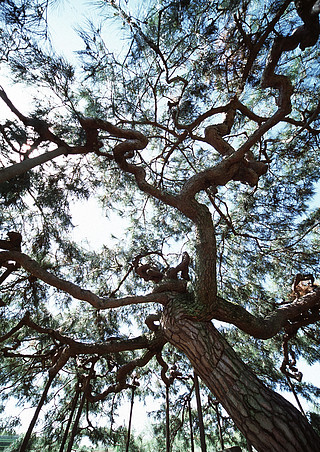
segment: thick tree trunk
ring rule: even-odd
[[[170,303],[164,313],[162,323],[165,335],[169,342],[185,353],[193,365],[196,372],[233,419],[238,427],[253,446],[260,452],[320,452],[320,439],[316,434],[307,421],[296,408],[281,396],[265,386],[238,356],[227,342],[216,329],[211,322],[198,322],[185,318],[182,312]]]

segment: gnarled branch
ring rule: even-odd
[[[87,302],[97,309],[104,309],[115,308],[134,304],[149,303],[155,303],[166,304],[167,300],[167,295],[164,293],[152,293],[148,295],[134,296],[130,296],[117,299],[115,298],[104,298],[98,296],[89,290],[86,290],[75,284],[58,277],[44,269],[34,260],[25,254],[15,251],[4,251],[0,253],[0,262],[7,262],[8,260],[12,260],[18,263],[22,267],[36,277],[40,279],[44,282],[52,286],[69,294],[78,300],[82,300]]]

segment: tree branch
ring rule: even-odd
[[[46,152],[36,157],[32,158],[25,159],[24,161],[17,163],[6,168],[0,169],[0,183],[3,183],[13,178],[25,173],[35,167],[52,160],[58,157],[67,153],[67,149],[64,145],[63,147],[59,147],[51,151]]]
[[[128,363],[121,367],[117,373],[117,382],[109,386],[106,390],[101,393],[93,395],[90,387],[88,392],[87,390],[86,398],[91,402],[96,402],[105,399],[109,394],[121,392],[124,389],[131,387],[131,385],[126,382],[126,377],[137,367],[143,367],[152,359],[156,352],[155,350],[148,350],[143,356],[132,361]]]
[[[27,312],[15,327],[14,327],[7,333],[0,337],[0,344],[19,331],[24,325],[39,333],[48,335],[59,343],[68,347],[69,351],[68,353],[69,357],[81,354],[96,354],[101,356],[110,353],[118,353],[124,351],[131,351],[141,349],[152,349],[157,348],[160,343],[164,343],[160,339],[160,334],[151,339],[144,335],[129,339],[115,339],[111,338],[103,343],[94,343],[90,344],[81,342],[67,336],[63,335],[60,331],[50,328],[43,327],[34,322],[30,317],[30,313]]]
[[[23,123],[26,127],[28,126],[33,127],[43,141],[49,141],[55,143],[60,147],[68,148],[69,146],[62,140],[51,132],[48,125],[46,121],[35,118],[29,118],[24,115],[16,108],[8,97],[6,93],[0,85],[0,96],[9,108]]]
[[[166,293],[153,293],[146,295],[126,297],[117,299],[115,298],[104,298],[98,296],[89,290],[82,289],[81,287],[73,283],[60,278],[56,276],[44,269],[34,260],[25,254],[15,251],[4,251],[0,253],[0,263],[10,260],[17,262],[22,267],[33,275],[51,286],[52,286],[69,294],[75,298],[87,302],[97,309],[104,309],[115,308],[134,304],[149,303],[155,303],[166,304],[168,300]]]
[[[249,55],[243,72],[240,91],[242,91],[244,85],[247,79],[253,65],[263,45],[267,38],[273,31],[276,24],[280,19],[288,7],[292,0],[285,0],[283,4],[282,4],[272,20],[271,20],[266,28],[260,36],[258,40],[254,43],[250,49]],[[235,18],[238,27],[239,27],[240,21],[238,17]]]
[[[281,306],[264,318],[256,317],[241,306],[230,302],[218,296],[219,306],[212,318],[230,323],[236,326],[246,333],[256,338],[267,339],[274,336],[290,321],[295,321],[298,316],[306,312],[310,309],[315,308],[320,309],[320,287],[302,297],[290,303]]]
[[[130,129],[123,129],[116,126],[107,121],[91,118],[84,118],[81,122],[82,126],[87,129],[100,129],[106,131],[113,137],[126,139],[124,141],[116,145],[113,150],[114,159],[120,168],[124,171],[133,175],[140,190],[163,202],[168,205],[177,207],[177,199],[176,197],[165,192],[148,183],[146,179],[146,171],[141,167],[137,165],[129,163],[127,160],[133,157],[135,151],[144,149],[148,143],[148,139],[141,132]]]

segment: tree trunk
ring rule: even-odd
[[[203,418],[201,399],[200,393],[199,382],[198,376],[196,372],[194,372],[194,383],[197,406],[197,407],[199,426],[200,438],[201,448],[201,452],[207,452],[205,436],[205,432]]]
[[[30,440],[33,429],[38,419],[41,410],[45,402],[50,388],[53,380],[56,374],[57,373],[53,374],[49,374],[49,377],[47,382],[44,388],[42,395],[29,426],[19,450],[19,452],[24,452],[27,450],[29,441]]]
[[[60,446],[59,452],[63,452],[65,447],[66,442],[68,437],[69,431],[72,421],[74,413],[75,412],[78,401],[80,394],[80,389],[78,385],[78,383],[75,390],[75,394],[73,398],[70,412],[69,417]]]
[[[300,412],[284,398],[264,385],[238,356],[227,342],[216,329],[211,322],[198,322],[185,318],[180,309],[174,307],[174,303],[169,303],[163,315],[162,326],[166,337],[170,343],[185,353],[191,362],[196,372],[229,414],[238,427],[253,446],[260,452],[320,452],[320,439]]]
[[[169,393],[169,384],[166,384],[166,430],[165,428],[166,434],[166,452],[170,452],[170,412]]]

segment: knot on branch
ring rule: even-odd
[[[204,140],[211,145],[223,156],[228,157],[235,153],[234,148],[222,137],[230,133],[234,122],[236,111],[236,107],[239,106],[239,102],[236,97],[235,97],[228,106],[225,119],[222,123],[217,124],[206,127]],[[231,176],[232,180],[236,180],[243,183],[247,183],[251,186],[257,185],[260,176],[266,173],[268,169],[268,164],[264,161],[257,161],[251,151],[248,151],[242,159],[238,163],[239,168],[233,176]]]
[[[221,125],[211,125],[205,128],[205,141],[216,149],[221,155],[226,156],[230,155],[235,151],[232,147],[227,141],[222,138],[223,134],[222,136],[220,128]]]
[[[122,165],[125,165],[127,159],[130,159],[134,157],[134,151],[141,150],[145,148],[148,144],[148,140],[143,135],[139,133],[139,136],[135,136],[130,139],[130,138],[119,144],[114,147],[113,151],[115,160],[123,169],[127,169]],[[138,132],[135,133],[138,134]]]
[[[18,232],[11,231],[7,233],[9,240],[0,240],[0,248],[5,250],[12,251],[16,251],[21,252],[22,235]],[[0,285],[5,281],[12,272],[20,268],[20,265],[16,263],[14,264],[8,260],[4,259],[6,260],[1,261],[1,266],[7,268],[0,277]],[[5,305],[0,298],[0,305],[3,306]]]
[[[146,281],[151,281],[158,284],[162,281],[165,283],[161,286],[161,290],[157,290],[157,292],[161,291],[176,291],[180,292],[186,290],[186,285],[185,281],[190,281],[189,270],[190,258],[187,252],[182,253],[182,259],[180,263],[175,267],[171,267],[167,270],[160,270],[159,268],[148,263],[146,264],[140,264],[141,258],[154,253],[149,253],[141,254],[136,257],[133,262],[133,266],[135,270],[136,274]],[[179,272],[184,282],[178,279]],[[181,285],[181,281],[183,284]]]
[[[320,306],[319,301],[315,300],[315,304],[311,307],[310,306],[288,321],[284,327],[285,333],[282,345],[284,358],[280,369],[286,376],[301,381],[302,377],[302,373],[297,370],[295,354],[289,346],[289,342],[297,333],[300,328],[316,322],[320,319]],[[313,274],[304,274],[298,273],[295,277],[292,287],[292,291],[290,295],[293,302],[295,302],[300,298],[305,296],[309,297],[313,293],[320,290],[320,289],[314,282],[314,278]]]
[[[173,365],[170,370],[170,374],[169,378],[166,374],[169,368],[168,364],[165,362],[160,352],[156,354],[156,358],[162,369],[161,370],[161,377],[164,382],[166,386],[170,386],[176,378],[178,378],[182,376],[182,374],[178,369],[176,364]]]
[[[314,276],[311,274],[304,274],[298,273],[295,277],[292,286],[292,290],[290,294],[290,298],[291,302],[301,301],[299,299],[303,297],[306,299],[310,297],[314,299],[314,303],[310,305],[291,318],[285,327],[286,333],[290,335],[290,337],[294,336],[301,327],[314,323],[320,319],[320,308],[319,297],[320,287],[314,283]]]
[[[138,375],[133,375],[131,385],[130,385],[133,390],[134,390],[140,386],[139,378]]]
[[[268,168],[266,161],[257,161],[251,151],[248,151],[240,162],[239,169],[232,179],[244,183],[248,183],[251,187],[255,186],[258,182],[260,177],[267,172]]]
[[[55,376],[64,366],[67,362],[71,356],[72,352],[71,351],[71,347],[65,344],[60,347],[59,347],[57,351],[52,357],[52,365],[49,369],[49,375]]]
[[[304,274],[298,273],[295,277],[292,286],[292,291],[290,295],[290,297],[294,299],[299,298],[307,294],[312,292],[318,287],[314,282],[314,278],[313,274]]]
[[[92,150],[96,152],[98,152],[101,147],[103,147],[103,142],[99,140],[98,132],[98,128],[97,121],[91,118],[80,118],[80,123],[85,133],[86,138],[85,147]]]
[[[126,159],[134,157],[134,151],[144,149],[148,143],[148,139],[141,133],[137,131],[129,129],[123,129],[118,127],[107,121],[95,118],[79,118],[79,121],[85,133],[86,137],[85,149],[91,149],[99,155],[105,156],[109,159],[114,159],[122,169],[127,170]],[[99,148],[103,147],[103,142],[99,140],[99,129],[108,132],[111,138],[112,137],[120,139],[124,139],[124,141],[116,145],[113,150],[113,156],[112,154],[101,152]]]
[[[151,314],[150,316],[149,314],[145,320],[145,323],[150,330],[155,332],[159,330],[159,323],[161,316],[160,314]],[[158,323],[155,323],[156,322]]]
[[[146,281],[151,281],[157,283],[158,283],[163,279],[164,275],[158,268],[153,266],[150,264],[143,264],[139,265],[138,263],[134,262],[135,273]]]
[[[233,147],[225,140],[222,137],[230,133],[234,122],[236,111],[235,105],[236,99],[233,99],[229,105],[223,122],[218,124],[210,125],[205,128],[205,141],[216,149],[221,155],[226,156],[231,155],[234,151]]]
[[[298,369],[296,366],[296,359],[294,351],[291,349],[289,349],[288,342],[290,340],[291,336],[287,334],[284,336],[283,345],[282,343],[284,358],[280,368],[281,372],[288,377],[294,378],[296,380],[300,382],[301,382],[303,374]]]
[[[0,240],[0,248],[6,250],[13,251],[17,251],[21,252],[21,248],[22,236],[19,232],[14,232],[12,231],[7,233],[9,240]]]
[[[178,279],[178,273],[181,273],[181,278],[188,281],[190,280],[189,272],[190,258],[187,252],[183,252],[181,262],[176,267],[172,267],[167,270],[166,274],[166,278],[171,279]]]

